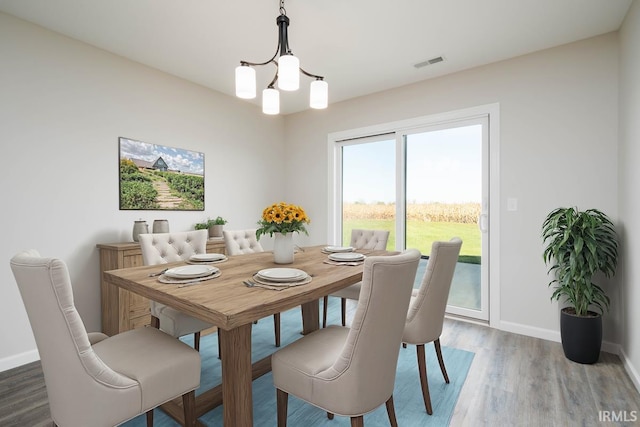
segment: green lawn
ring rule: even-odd
[[[476,224],[439,222],[408,221],[407,226],[407,248],[418,248],[423,255],[429,255],[432,241],[443,240],[448,240],[453,237],[460,237],[463,241],[460,257],[462,262],[479,263],[481,250],[480,230]],[[348,246],[352,229],[374,229],[389,230],[390,234],[387,249],[395,249],[395,222],[391,220],[371,220],[359,219],[345,221],[343,228],[343,244]]]

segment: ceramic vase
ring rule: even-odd
[[[149,232],[148,229],[148,225],[146,221],[140,220],[138,221],[134,221],[134,224],[132,233],[132,237],[134,242],[138,242],[139,241],[138,236],[141,234],[145,234]]]
[[[273,249],[274,257],[274,262],[277,264],[289,264],[293,263],[294,259],[294,251],[293,234],[294,233],[290,232],[285,234],[279,233],[275,233],[274,245]]]
[[[154,220],[153,225],[152,232],[155,233],[169,233],[169,225],[167,220],[165,219],[161,219],[159,220]]]

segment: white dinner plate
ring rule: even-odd
[[[192,261],[207,262],[217,261],[222,260],[226,258],[226,255],[218,253],[205,253],[203,254],[196,254],[192,255],[189,259]]]
[[[328,246],[323,249],[327,252],[338,253],[349,252],[353,252],[354,248],[349,246],[345,247],[341,246]]]
[[[292,268],[270,268],[261,270],[257,273],[258,277],[271,281],[276,282],[292,282],[297,281],[303,279],[307,277],[307,273],[301,270]]]
[[[178,279],[197,278],[203,277],[214,274],[220,270],[216,267],[207,265],[189,265],[168,269],[164,274],[165,276]]]
[[[359,261],[365,259],[365,255],[357,253],[349,252],[351,253],[333,253],[328,256],[329,259],[335,261],[344,262],[348,262]]]

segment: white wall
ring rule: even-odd
[[[0,255],[0,371],[34,360],[37,355],[26,313],[9,267],[9,259],[21,249],[36,248],[44,255],[62,258],[69,266],[76,304],[88,330],[100,330],[99,260],[96,243],[131,241],[132,222],[141,217],[150,224],[154,219],[167,218],[173,231],[192,229],[194,223],[219,215],[229,219],[228,228],[254,227],[264,207],[283,198],[284,191],[278,181],[284,158],[283,117],[266,117],[254,106],[132,62],[0,13],[0,134],[3,156],[0,178],[0,197],[2,201],[2,241]],[[197,151],[205,153],[205,211],[186,212],[166,211],[120,211],[118,203],[118,136]]]
[[[636,386],[640,389],[640,338],[638,331],[640,324],[640,266],[637,262],[640,258],[640,244],[637,239],[640,234],[640,197],[638,197],[638,184],[640,180],[640,126],[640,56],[640,2],[633,2],[620,31],[620,113],[619,192],[623,259],[622,268],[622,299],[624,303],[622,307],[624,329],[621,338],[624,353],[630,362],[628,367],[636,381]]]
[[[500,103],[500,207],[500,241],[491,243],[500,245],[499,276],[500,307],[499,328],[559,340],[559,307],[549,300],[552,291],[547,288],[548,279],[542,257],[541,225],[547,213],[555,207],[577,205],[580,209],[599,208],[617,222],[618,56],[617,34],[602,36],[431,80],[332,105],[326,111],[309,111],[287,117],[285,129],[288,157],[287,176],[295,176],[286,193],[307,208],[314,222],[310,241],[320,243],[327,239],[327,137],[329,133],[493,103]],[[619,287],[611,286],[610,292],[613,302],[611,313],[605,317],[605,340],[616,343],[620,340]],[[518,198],[518,212],[506,212],[506,198]]]

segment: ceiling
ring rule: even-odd
[[[633,0],[401,0],[384,2],[377,0],[287,0],[285,6],[289,19],[289,46],[307,71],[324,76],[329,85],[329,104],[490,63],[617,30]],[[276,18],[279,14],[279,0],[234,0],[225,2],[210,0],[0,0],[0,11],[7,13],[132,60],[221,92],[234,96],[234,69],[241,61],[264,62],[275,53],[277,42]],[[281,113],[286,114],[308,109],[308,78],[301,77],[301,91],[281,93]],[[276,70],[271,65],[257,68],[258,93],[268,84]],[[413,65],[440,56],[444,57],[442,62],[418,69]],[[260,103],[260,94],[257,99],[248,102]]]

